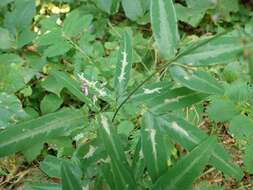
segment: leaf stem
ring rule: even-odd
[[[176,61],[180,58],[191,53],[192,52],[196,49],[202,46],[219,37],[226,34],[232,30],[233,29],[231,29],[223,32],[205,40],[202,42],[192,46],[192,48],[189,48],[185,50],[180,53],[180,52],[177,54],[165,64],[160,67],[155,71],[152,73],[137,86],[132,90],[129,94],[121,103],[117,108],[113,116],[112,121],[113,123],[118,113],[123,106],[132,96],[135,92],[147,82],[154,76],[158,73],[162,71],[164,70],[162,69],[167,69],[170,65],[172,63]]]

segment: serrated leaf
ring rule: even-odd
[[[214,37],[215,36],[209,37],[204,37],[204,38],[190,44],[186,49],[190,51],[191,52],[187,54],[178,59],[177,62],[184,64],[187,64],[193,66],[207,66],[221,64],[226,64],[236,60],[242,53],[243,49],[240,38],[236,31],[234,31],[227,34]],[[203,44],[199,46],[200,47],[195,48],[198,44]]]
[[[151,6],[150,10],[151,18],[151,24],[152,28],[159,51],[162,57],[166,59],[170,59],[171,58],[175,55],[179,38],[175,9],[172,0],[151,0]]]
[[[123,94],[127,87],[127,86],[129,79],[130,73],[132,66],[132,55],[133,53],[131,39],[128,33],[126,32],[125,32],[122,38],[121,46],[119,50],[118,57],[118,62],[116,68],[114,83],[114,87],[118,96]]]
[[[209,136],[198,128],[192,125],[186,121],[178,117],[170,115],[166,115],[158,118],[159,120],[160,125],[164,128],[166,134],[168,134],[171,139],[180,144],[189,151],[190,151],[195,147],[203,140]],[[242,179],[243,174],[239,166],[233,164],[232,161],[231,157],[229,155],[222,146],[216,144],[215,147],[212,157],[210,160],[210,164],[212,165],[223,172],[227,175],[235,178],[238,180]]]
[[[106,150],[111,161],[112,172],[114,176],[116,188],[119,189],[136,189],[136,184],[133,176],[131,172],[130,167],[125,154],[119,138],[119,136],[116,132],[108,118],[104,115],[100,115],[100,125],[101,123],[100,131],[103,142]]]
[[[0,156],[5,156],[22,150],[28,148],[32,145],[36,143],[43,142],[51,138],[63,135],[68,131],[77,127],[79,127],[84,124],[84,116],[81,110],[65,110],[54,113],[50,114],[34,119],[23,122],[10,127],[0,133]]]
[[[69,13],[64,21],[63,30],[64,35],[69,36],[67,37],[72,37],[76,36],[81,33],[88,29],[89,25],[90,25],[93,18],[92,15],[83,15],[78,11],[77,10]]]
[[[215,141],[216,141],[214,137],[210,137],[203,141],[196,147],[187,155],[180,160],[174,165],[164,174],[158,179],[153,188],[155,190],[161,190],[168,189],[172,190],[185,189],[190,189],[193,182],[201,173],[204,168],[204,167],[208,162],[212,153]]]
[[[175,66],[170,68],[170,72],[172,76],[172,78],[178,82],[182,85],[192,90],[194,90],[198,92],[209,94],[213,94],[222,95],[224,94],[224,89],[222,85],[213,77],[208,73],[204,71],[195,71],[195,72],[191,74],[182,68],[177,66]]]
[[[154,116],[149,113],[145,113],[143,117],[142,123],[141,134],[141,142],[142,148],[141,150],[143,154],[145,163],[146,163],[148,172],[151,177],[152,181],[154,182],[166,171],[167,167],[168,152],[163,133],[161,132],[157,122]]]
[[[75,171],[75,169],[71,163],[66,161],[64,161],[61,166],[62,182],[62,190],[82,190],[81,180]]]
[[[76,81],[72,79],[67,75],[63,72],[58,71],[54,69],[51,69],[49,72],[50,74],[56,78],[56,80],[64,86],[72,94],[82,102],[86,103],[88,107],[93,109],[97,109],[93,104],[90,98],[84,95],[81,91],[80,84]]]

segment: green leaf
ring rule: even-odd
[[[37,143],[39,144],[35,144],[30,147],[28,147],[30,148],[23,151],[22,152],[24,155],[26,160],[30,163],[36,159],[37,157],[41,152],[43,148],[43,143]]]
[[[212,153],[215,141],[216,141],[214,137],[210,137],[203,141],[187,155],[180,160],[174,165],[164,174],[159,178],[155,184],[153,189],[156,190],[161,190],[168,189],[172,190],[185,189],[190,189],[193,182],[201,173],[204,168],[204,167],[208,162]]]
[[[137,91],[129,100],[129,102],[136,103],[141,103],[150,101],[150,100],[159,98],[159,97],[168,95],[170,92],[172,87],[172,83],[168,81],[160,81],[162,82],[151,83],[153,84],[148,84],[138,90]]]
[[[206,133],[202,131],[198,128],[192,125],[186,121],[180,118],[170,115],[164,115],[166,116],[159,117],[159,125],[163,127],[166,134],[168,134],[171,139],[180,144],[189,151],[190,151],[195,147],[203,140],[209,136]],[[238,180],[242,179],[243,174],[239,166],[233,164],[232,161],[231,157],[229,155],[221,145],[216,144],[215,147],[212,157],[210,160],[210,164],[212,165],[223,172],[227,175],[235,178]]]
[[[15,125],[8,128],[0,133],[0,156],[5,156],[28,148],[36,143],[44,142],[49,139],[52,138],[63,135],[68,131],[77,127],[79,127],[84,124],[84,116],[81,110],[65,110],[43,116],[36,119],[26,121]]]
[[[204,38],[190,44],[186,49],[191,52],[183,56],[176,61],[183,64],[187,64],[193,66],[205,66],[221,64],[226,64],[236,60],[243,50],[243,47],[241,43],[240,36],[236,33],[238,32],[234,31],[228,34],[219,36],[215,38],[213,37],[204,37]],[[194,47],[199,44],[204,44],[200,46],[199,47],[195,48]],[[205,42],[205,41],[210,40],[211,38],[212,40],[206,43]]]
[[[172,0],[151,0],[151,24],[155,39],[160,53],[163,58],[168,59],[172,58],[175,55],[179,38],[178,30],[177,25],[176,14],[174,6]]]
[[[191,106],[194,104],[199,102],[205,99],[209,95],[190,90],[186,88],[182,87],[183,88],[176,88],[169,91],[168,94],[163,95],[159,96],[154,99],[151,99],[147,105],[150,107],[152,112],[155,113],[164,113],[175,110],[180,109]]]
[[[209,116],[211,120],[223,122],[231,120],[232,118],[238,114],[239,114],[239,110],[237,110],[235,103],[228,99],[214,99],[208,107],[207,111]]]
[[[242,139],[246,137],[250,137],[253,133],[253,121],[248,117],[244,115],[239,115],[237,116],[232,118],[232,119],[229,126],[229,130],[231,134],[235,137],[239,139]]]
[[[62,190],[61,185],[55,184],[27,184],[26,182],[25,187],[25,189],[23,190]]]
[[[75,171],[75,169],[71,163],[66,161],[64,161],[61,166],[62,182],[62,190],[82,190],[81,180]]]
[[[118,11],[119,5],[119,0],[94,0],[94,1],[98,7],[99,8],[105,12],[109,14],[114,14]]]
[[[50,58],[51,57],[53,57],[63,55],[69,51],[72,47],[70,43],[64,40],[59,40],[61,41],[56,41],[58,42],[50,46],[46,49],[45,48],[44,55],[45,56]],[[59,48],[60,47],[62,48]]]
[[[41,85],[46,91],[51,92],[55,94],[59,97],[60,97],[60,94],[62,90],[64,87],[65,86],[61,83],[62,82],[58,80],[53,76],[48,76],[46,79],[41,82]]]
[[[142,148],[141,150],[144,157],[144,160],[147,166],[147,169],[152,180],[154,182],[167,170],[168,148],[168,147],[165,142],[164,136],[160,129],[156,120],[154,116],[149,113],[145,113],[143,117],[141,132],[141,140]]]
[[[17,34],[31,25],[33,17],[34,16],[36,12],[35,1],[27,0],[23,0],[21,1],[15,1],[15,9],[11,12],[7,14],[6,13],[5,21],[5,25],[9,30],[10,31],[17,36],[19,35]]]
[[[253,141],[252,137],[250,138],[249,139],[248,144],[247,144],[245,149],[245,153],[243,157],[243,162],[248,172],[250,172],[252,175],[253,171]]]
[[[13,46],[14,40],[9,31],[6,29],[0,27],[0,49],[4,50],[11,49]]]
[[[65,20],[64,19],[63,31],[64,35],[71,37],[76,36],[83,32],[88,30],[88,28],[91,23],[93,18],[92,15],[83,15],[77,10],[75,10],[68,14]]]
[[[72,79],[66,74],[63,72],[58,71],[54,69],[51,69],[49,72],[50,74],[56,78],[57,82],[61,83],[62,85],[63,86],[72,94],[82,102],[86,103],[88,107],[94,109],[92,110],[97,109],[93,104],[90,98],[86,96],[81,92],[81,88],[79,83],[76,81]]]
[[[131,39],[128,33],[126,32],[125,32],[122,40],[121,45],[118,56],[118,63],[116,67],[115,79],[114,83],[114,87],[118,96],[122,95],[125,91],[126,90],[129,79],[130,73],[132,66],[132,56],[133,52],[132,48]]]
[[[48,94],[50,95],[46,95],[42,100],[40,104],[40,108],[43,114],[48,113],[54,112],[55,111],[60,108],[60,107],[63,102],[63,100],[57,96],[53,94]]]
[[[0,122],[0,128],[3,129],[8,127],[12,124],[14,124],[20,121],[24,120],[28,118],[28,116],[24,110],[23,111],[22,105],[20,101],[16,96],[7,94],[3,92],[4,93],[0,93],[0,113],[1,117]]]
[[[222,95],[224,94],[224,90],[222,85],[213,77],[208,73],[204,71],[195,71],[195,72],[191,74],[182,68],[177,66],[175,66],[170,68],[170,72],[172,76],[172,78],[184,86],[192,90],[196,90],[195,91],[204,93],[209,94],[213,94]]]
[[[54,156],[48,155],[47,155],[44,160],[40,163],[40,169],[46,174],[50,177],[53,178],[61,178],[61,165],[63,161],[63,159],[58,158]]]
[[[100,130],[101,138],[103,141],[106,150],[111,160],[112,172],[114,176],[115,182],[117,189],[136,189],[136,184],[133,176],[131,172],[130,167],[125,154],[119,138],[119,136],[116,132],[108,118],[104,115],[100,115],[100,123],[101,125]]]
[[[144,16],[145,10],[143,9],[141,0],[122,0],[122,6],[124,10],[127,17],[132,20],[135,21],[139,19]]]

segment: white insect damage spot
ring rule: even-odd
[[[123,58],[121,62],[122,63],[120,77],[119,75],[118,79],[120,82],[126,79],[125,76],[126,73],[125,72],[126,68],[128,64],[127,58],[128,56],[126,52],[124,51],[122,52]]]
[[[177,102],[179,101],[180,97],[176,97],[176,98],[169,99],[165,99],[164,103],[168,103],[166,104]]]
[[[149,89],[143,88],[144,92],[144,94],[151,94],[156,93],[160,93],[161,88],[162,89],[160,86],[159,88]]]
[[[97,148],[91,145],[89,148],[89,149],[88,153],[84,156],[84,158],[88,158],[92,157],[95,152],[97,149]]]
[[[186,137],[193,142],[197,143],[196,140],[193,139],[186,130],[180,127],[179,126],[175,121],[171,123],[171,128],[175,131],[181,136]]]
[[[156,161],[157,159],[157,155],[156,144],[155,140],[156,130],[154,129],[149,129],[150,137],[150,139],[152,147],[154,158]]]
[[[80,133],[78,134],[74,137],[75,142],[76,141],[78,141],[84,137],[84,134],[82,133]]]
[[[108,122],[108,119],[106,117],[102,116],[101,117],[101,123],[107,134],[110,135],[110,130]]]

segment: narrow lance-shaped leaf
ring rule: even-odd
[[[126,90],[130,75],[130,73],[132,65],[132,48],[131,39],[128,33],[126,32],[125,32],[122,39],[121,46],[119,50],[118,61],[118,63],[116,67],[115,79],[115,83],[114,85],[117,95],[118,96],[122,95],[124,92]]]
[[[109,156],[109,160],[111,160],[112,171],[115,181],[115,186],[119,189],[127,189],[132,190],[136,189],[136,184],[132,173],[122,146],[118,135],[116,132],[115,128],[113,128],[112,124],[106,116],[102,115],[100,117],[100,121],[101,125],[100,130],[101,136],[104,143],[105,148]]]
[[[62,190],[82,190],[81,180],[75,171],[75,169],[72,164],[67,161],[63,161],[61,166],[62,182]]]
[[[225,35],[216,36],[212,37],[205,37],[204,39],[200,39],[198,42],[194,42],[187,47],[183,50],[181,51],[189,51],[190,53],[183,56],[176,61],[183,64],[187,64],[193,66],[206,66],[229,63],[233,61],[236,61],[238,57],[242,54],[244,48],[245,48],[241,43],[241,39],[236,30]],[[252,46],[252,43],[248,43],[246,47],[248,47]],[[196,48],[194,48],[197,44],[204,44],[200,46]],[[206,41],[207,43],[204,42]]]
[[[153,182],[164,172],[166,171],[167,167],[167,159],[168,155],[167,152],[168,146],[166,146],[163,133],[161,132],[159,127],[155,118],[152,114],[148,113],[145,113],[143,117],[142,127],[141,132],[142,153],[144,156],[144,160],[147,166],[147,169],[151,177]]]
[[[190,89],[194,90],[198,92],[209,94],[215,94],[222,95],[224,94],[224,90],[222,85],[217,82],[217,80],[208,73],[203,71],[195,71],[195,72],[191,74],[182,68],[177,66],[175,66],[170,68],[170,72],[172,76],[172,78],[184,86]]]
[[[152,28],[156,42],[157,45],[162,58],[169,59],[174,56],[176,52],[177,44],[179,37],[177,25],[176,14],[174,6],[172,0],[151,0],[151,9],[150,7],[151,15],[151,22]]]
[[[193,182],[201,173],[204,168],[204,167],[208,162],[211,156],[210,152],[212,152],[214,146],[215,140],[215,138],[211,137],[208,138],[202,142],[187,155],[180,160],[162,176],[158,179],[153,188],[155,190],[161,190],[170,189],[168,190],[190,189],[191,186]]]
[[[59,136],[64,134],[71,129],[74,129],[75,127],[79,127],[84,124],[84,116],[82,111],[76,110],[65,110],[43,116],[39,118],[23,122],[10,127],[0,133],[0,157],[8,155],[28,148],[36,143],[43,142],[51,138]]]
[[[165,133],[176,142],[180,144],[189,151],[190,151],[195,147],[204,139],[208,137],[209,136],[198,128],[192,125],[183,119],[170,115],[166,115],[158,118],[159,119],[159,123],[164,130]],[[236,178],[237,180],[241,179],[243,174],[239,166],[236,165],[232,163],[232,160],[230,156],[221,145],[217,144],[215,144],[215,148],[213,152],[212,157],[210,160],[210,164],[212,165],[223,172],[227,175]]]
[[[201,93],[194,91],[191,90],[184,87],[180,88],[171,89],[167,94],[159,96],[154,99],[151,99],[148,104],[148,106],[151,110],[152,112],[157,113],[161,113],[159,114],[165,113],[190,106],[203,100],[210,95],[202,93]]]

